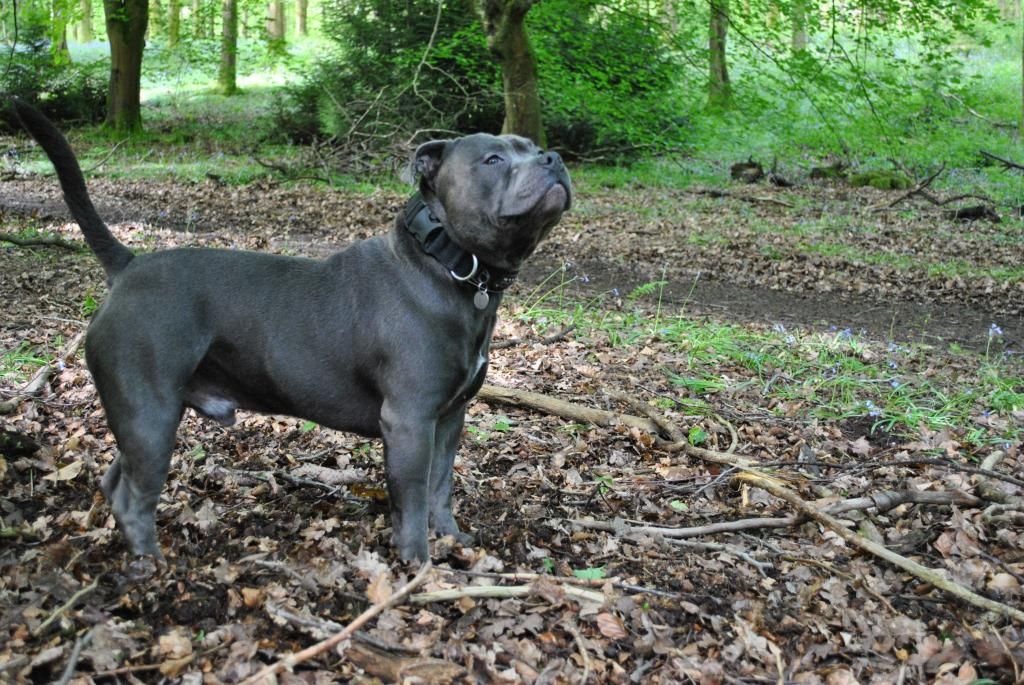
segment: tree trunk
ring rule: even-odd
[[[709,105],[720,107],[726,106],[730,103],[732,95],[726,60],[726,42],[729,12],[728,0],[710,0],[709,59]]]
[[[92,0],[81,0],[81,5],[82,17],[78,33],[79,41],[84,43],[91,42],[94,38],[94,31],[92,19]]]
[[[524,23],[528,11],[537,0],[480,0],[480,7],[489,48],[501,66],[502,72],[505,106],[505,117],[501,133],[511,133],[528,137],[541,147],[546,146],[546,138],[542,124],[536,58],[530,46]]]
[[[106,124],[117,131],[129,133],[141,130],[140,86],[141,66],[145,42],[144,38],[148,21],[148,0],[104,0],[106,27],[111,49],[111,73],[108,93]]]
[[[273,41],[283,41],[285,37],[284,12],[283,4],[282,0],[271,0],[268,7],[268,13],[266,27],[269,38]]]
[[[795,54],[806,50],[808,40],[806,22],[806,11],[805,0],[793,0],[791,5],[792,9],[792,38],[791,42],[792,52]]]
[[[221,57],[218,81],[220,88],[225,95],[232,95],[237,92],[236,78],[237,68],[236,64],[238,39],[238,11],[237,0],[223,0],[222,9],[222,26]]]
[[[168,47],[173,48],[177,45],[180,39],[180,30],[181,4],[180,0],[168,0],[168,14],[167,33]]]
[[[147,29],[147,42],[155,36],[160,36],[165,35],[168,16],[164,11],[162,0],[150,0],[150,9],[149,7],[150,18]]]
[[[296,0],[296,34],[300,36],[308,36],[308,24],[307,20],[308,10],[308,0]]]

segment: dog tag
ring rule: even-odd
[[[473,299],[474,305],[477,309],[482,310],[486,308],[489,302],[489,296],[486,290],[480,289],[475,294]]]

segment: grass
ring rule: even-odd
[[[676,393],[674,399],[689,411],[709,410],[720,394],[733,405],[741,395],[758,407],[773,407],[772,412],[811,421],[868,420],[877,429],[917,436],[922,429],[933,431],[948,429],[972,448],[1024,440],[1024,424],[1014,414],[1024,411],[1024,369],[1018,360],[995,353],[999,340],[995,333],[988,354],[978,354],[954,350],[941,355],[945,363],[936,363],[937,350],[923,345],[904,346],[867,340],[848,330],[832,331],[787,330],[780,326],[770,330],[689,318],[684,311],[664,312],[653,288],[647,298],[637,297],[625,309],[613,307],[605,297],[574,304],[565,298],[562,282],[536,291],[512,308],[518,317],[545,332],[574,323],[577,336],[598,346],[604,343],[618,348],[663,345],[676,362],[661,371]]]
[[[0,355],[0,378],[9,384],[21,385],[27,382],[37,370],[47,364],[48,360],[39,356],[39,352],[35,346],[23,341],[14,349]]]

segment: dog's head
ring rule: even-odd
[[[475,134],[453,140],[435,140],[420,145],[415,154],[412,171],[419,177],[420,193],[431,210],[445,226],[451,237],[459,246],[498,268],[515,271],[560,220],[562,213],[570,208],[572,199],[571,183],[565,166],[557,153],[542,151],[528,139],[512,135]]]

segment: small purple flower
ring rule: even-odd
[[[898,389],[900,386],[899,380],[894,379],[890,381],[890,386],[894,389]]]
[[[620,297],[620,292],[618,288],[614,288],[610,291],[612,295],[617,298]]]
[[[1002,337],[1004,331],[995,323],[991,323],[988,333],[989,338],[998,337]]]
[[[586,274],[582,274],[579,278],[580,282],[584,284],[586,284],[590,282],[589,276]]]
[[[888,359],[887,364],[891,369],[896,369],[897,365],[895,361],[893,360],[889,360]]]
[[[785,333],[787,328],[781,323],[774,323],[772,329],[775,333]]]
[[[789,345],[793,346],[796,342],[796,340],[795,336],[791,335],[787,335],[785,339],[785,342]]]
[[[839,332],[838,337],[842,339],[849,339],[853,337],[852,329],[846,328]]]
[[[876,406],[871,400],[866,400],[864,403],[865,408],[868,410],[868,415],[873,417],[877,417],[881,415],[881,409]]]

